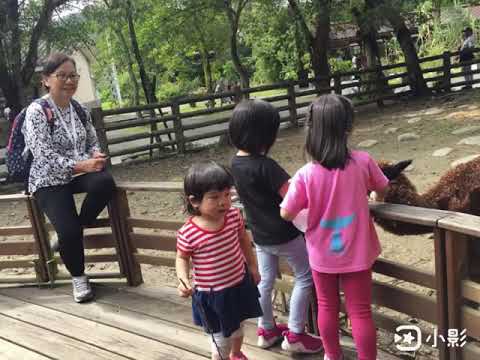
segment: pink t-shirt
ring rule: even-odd
[[[351,151],[351,158],[344,169],[335,169],[329,170],[319,164],[311,162],[300,168],[291,181],[288,192],[280,206],[295,216],[301,209],[308,209],[307,229],[305,233],[310,265],[313,270],[326,273],[343,273],[360,271],[370,269],[381,250],[377,235],[368,208],[367,192],[383,190],[388,184],[388,180],[368,153],[360,151]]]

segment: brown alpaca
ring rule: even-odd
[[[404,162],[401,165],[384,162],[379,162],[380,167],[391,181],[388,189],[384,197],[378,197],[378,200],[390,203],[461,212],[476,215],[480,215],[480,157],[469,162],[459,165],[445,173],[435,185],[422,194],[418,194],[416,188],[408,178],[401,171],[412,161]],[[376,218],[375,221],[384,229],[389,232],[400,235],[417,234],[422,234],[432,232],[430,227],[412,224],[403,223],[391,220]]]

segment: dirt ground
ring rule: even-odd
[[[362,108],[357,111],[354,131],[351,137],[351,144],[354,149],[364,140],[375,140],[379,142],[365,149],[377,159],[395,160],[414,159],[413,165],[407,174],[417,187],[420,193],[436,182],[443,173],[450,167],[452,162],[463,157],[480,153],[479,145],[457,145],[461,139],[475,135],[472,131],[462,135],[455,135],[451,132],[468,126],[480,125],[480,107],[476,105],[480,96],[480,91],[471,90],[457,94],[453,94],[426,100],[402,102],[388,105],[382,109],[376,107]],[[213,160],[228,165],[234,150],[226,146],[217,146],[183,156],[147,162],[127,162],[114,168],[113,172],[117,181],[181,181],[190,164],[205,160]],[[429,235],[400,237],[378,230],[383,249],[382,257],[433,272],[433,241]],[[184,219],[182,200],[178,194],[163,194],[148,192],[128,193],[132,215],[156,219],[161,218]],[[289,127],[280,131],[277,141],[271,151],[271,156],[275,159],[292,175],[304,164],[302,149],[305,129]],[[25,211],[16,203],[0,203],[0,226],[19,225],[26,222]],[[174,276],[172,269],[144,266],[144,276],[147,286],[153,286],[173,282]],[[442,157],[431,156],[434,151],[448,146],[453,149],[450,154]],[[399,141],[398,136],[405,133],[415,133],[419,139],[407,141]],[[391,338],[384,340],[386,347],[392,347]],[[429,296],[434,295],[425,289],[418,290]],[[428,348],[422,355],[429,355]],[[15,270],[16,275],[23,270]],[[0,242],[7,240],[0,237]]]

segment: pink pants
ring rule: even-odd
[[[339,283],[341,282],[345,297],[347,312],[352,323],[352,330],[359,360],[375,360],[377,355],[376,340],[376,329],[372,317],[371,306],[372,275],[370,270],[357,272],[336,274],[321,273],[312,270],[312,273],[318,301],[318,326],[325,350],[325,352],[329,359],[334,360],[339,359],[342,353],[339,341],[339,309],[340,305],[339,290]]]

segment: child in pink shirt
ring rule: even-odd
[[[347,145],[348,137],[352,130],[354,113],[350,99],[337,95],[323,95],[315,100],[310,106],[307,118],[308,131],[306,137],[305,149],[311,161],[301,168],[292,179],[289,189],[281,205],[281,216],[287,220],[291,220],[303,209],[308,209],[307,229],[305,234],[309,259],[318,300],[318,324],[325,350],[325,359],[332,360],[343,359],[339,341],[339,283],[341,282],[345,295],[347,311],[352,322],[352,329],[359,360],[376,360],[376,332],[371,313],[371,268],[381,250],[377,235],[369,212],[367,196],[368,191],[383,192],[388,185],[388,181],[374,160],[366,152],[350,150]]]

